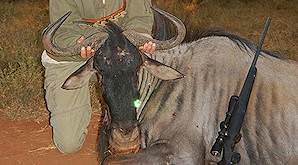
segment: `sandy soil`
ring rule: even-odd
[[[88,129],[89,131],[86,141],[82,149],[78,152],[73,154],[65,155],[59,152],[55,147],[52,142],[51,135],[52,137],[52,132],[47,119],[41,122],[28,121],[24,120],[20,121],[12,121],[4,117],[4,115],[0,113],[0,126],[1,130],[0,137],[0,164],[3,165],[84,165],[94,165],[98,164],[97,159],[96,145],[97,143],[98,125],[100,118],[100,114],[94,113]]]

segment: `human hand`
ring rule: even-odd
[[[81,49],[81,53],[80,54],[82,58],[87,58],[92,57],[95,53],[94,49],[91,48],[91,46],[86,46],[88,47],[83,46]],[[83,35],[82,37],[81,37],[76,41],[80,44],[82,44],[85,38],[84,37]]]
[[[144,45],[139,47],[140,50],[145,53],[152,54],[155,52],[156,48],[156,44],[150,41],[149,42],[144,44]]]

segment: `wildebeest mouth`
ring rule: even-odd
[[[124,130],[120,128],[117,128],[111,129],[109,141],[109,150],[112,154],[115,153],[120,154],[118,153],[124,154],[135,153],[139,151],[141,142],[140,135],[140,130],[138,126],[136,126],[132,128],[127,130]]]
[[[107,38],[109,34],[106,34],[104,29],[100,28],[95,32],[86,37],[83,43],[79,44],[69,47],[61,47],[56,44],[54,34],[61,26],[71,14],[71,11],[70,11],[60,18],[55,22],[49,25],[43,32],[42,36],[43,36],[42,40],[44,47],[49,53],[56,54],[67,54],[65,55],[74,54],[79,54],[81,47],[84,46],[91,45],[95,51],[97,50]],[[186,31],[185,27],[182,21],[176,17],[166,12],[161,10],[154,7],[151,7],[154,11],[159,13],[170,20],[176,27],[177,31],[177,35],[166,41],[162,41],[156,40],[141,34],[133,30],[129,29],[125,30],[123,33],[133,44],[137,46],[141,46],[146,43],[150,41],[156,43],[156,49],[159,50],[169,49],[174,47],[181,43],[185,37]]]

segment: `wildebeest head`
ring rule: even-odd
[[[88,83],[89,79],[93,73],[98,73],[102,76],[103,93],[105,100],[108,104],[111,121],[112,134],[111,136],[114,141],[117,138],[128,139],[129,142],[138,137],[139,131],[137,128],[137,121],[136,108],[134,104],[139,99],[138,84],[138,76],[137,74],[141,67],[147,70],[155,76],[163,80],[177,79],[184,76],[172,68],[150,58],[145,54],[139,51],[138,47],[149,41],[156,43],[158,49],[169,49],[181,43],[185,35],[185,28],[182,22],[175,17],[165,12],[158,9],[153,9],[172,21],[177,26],[177,36],[165,41],[160,41],[152,39],[131,30],[122,30],[119,26],[112,22],[108,22],[105,26],[104,31],[100,31],[86,38],[84,45],[92,45],[95,50],[95,55],[89,59],[87,61],[84,65],[68,77],[62,87],[62,88],[70,90],[80,88],[84,84]],[[54,23],[48,26],[43,33],[43,42],[46,49],[49,53],[60,54],[69,54],[74,53],[78,54],[82,45],[76,45],[73,47],[62,48],[56,45],[53,41],[53,36],[57,30],[67,18],[70,14],[70,11]]]

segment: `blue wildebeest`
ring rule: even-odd
[[[75,89],[88,82],[90,77],[94,73],[100,73],[103,89],[103,94],[109,108],[105,113],[104,127],[101,132],[100,140],[101,152],[109,151],[111,154],[103,162],[109,164],[211,164],[218,160],[209,153],[218,131],[219,122],[224,119],[230,96],[239,93],[255,51],[255,46],[248,41],[235,35],[224,33],[213,33],[191,43],[181,44],[185,34],[185,27],[180,20],[168,13],[155,8],[155,10],[174,23],[177,29],[177,36],[165,41],[160,41],[145,37],[133,31],[123,30],[112,22],[107,23],[104,32],[94,33],[85,42],[93,45],[96,50],[95,56],[91,58],[79,69],[70,76],[62,87],[66,89]],[[298,67],[297,62],[286,60],[281,60],[265,50],[257,63],[258,73],[252,94],[242,130],[242,139],[236,146],[236,150],[242,154],[241,164],[297,164],[298,156]],[[45,30],[43,40],[46,50],[53,53],[79,53],[80,44],[73,48],[61,48],[51,41],[55,32],[70,14],[68,13]],[[138,50],[138,46],[149,41],[156,42],[158,51],[150,57]],[[133,103],[140,100],[141,104],[136,108]]]

